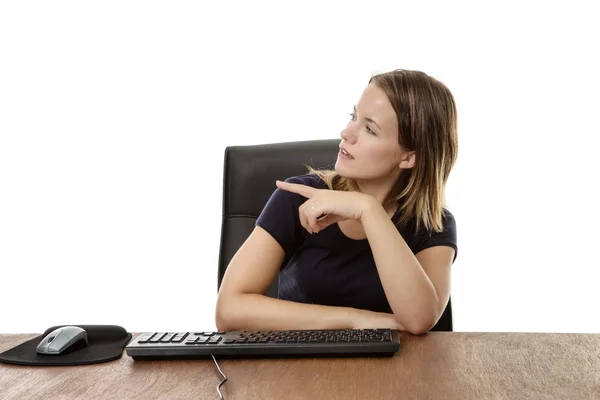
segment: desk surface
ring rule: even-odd
[[[600,334],[468,333],[432,332],[423,336],[400,335],[401,347],[396,356],[389,358],[225,360],[218,362],[229,380],[221,387],[225,400],[242,399],[440,399],[600,399]],[[124,352],[121,359],[108,363],[74,367],[26,367],[0,363],[0,391],[2,399],[114,399],[219,399],[216,387],[221,378],[212,360],[172,361],[134,361]],[[0,352],[4,351],[38,335],[0,335]]]

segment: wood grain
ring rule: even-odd
[[[600,334],[480,333],[432,332],[423,336],[401,335],[401,350],[392,358],[225,360],[219,362],[228,380],[221,388],[226,400],[245,399],[451,399],[600,399]],[[211,360],[187,361],[134,361],[125,354],[120,360],[98,365],[70,367],[34,367],[0,364],[0,399],[219,399],[215,388],[222,378]],[[0,335],[0,352],[32,338],[37,335]]]

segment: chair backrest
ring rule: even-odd
[[[301,175],[307,172],[307,165],[316,168],[333,168],[336,160],[340,139],[319,140],[240,146],[230,146],[226,148],[224,158],[223,207],[220,248],[218,264],[218,288],[220,287],[225,271],[232,258],[253,230],[257,219],[274,190],[276,180],[284,180],[291,176]],[[452,331],[452,320],[450,302],[440,320],[432,330]],[[277,297],[278,278],[276,278],[267,292],[267,296]]]

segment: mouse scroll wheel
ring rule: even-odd
[[[52,342],[54,340],[55,336],[51,336],[53,337],[48,338],[48,343]]]

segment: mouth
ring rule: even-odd
[[[339,154],[342,158],[347,159],[353,159],[355,158],[342,147],[340,145],[339,150],[340,148]]]

